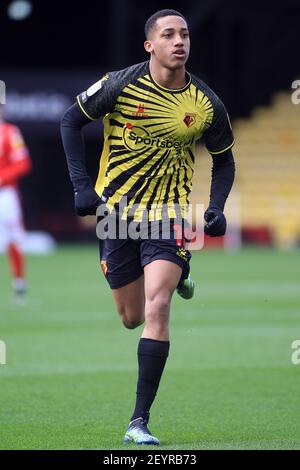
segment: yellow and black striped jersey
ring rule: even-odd
[[[104,146],[100,161],[100,168],[95,190],[106,202],[107,207],[111,210],[119,204],[123,198],[127,197],[127,210],[134,208],[136,214],[146,208],[150,214],[150,218],[160,218],[159,211],[163,204],[171,209],[176,204],[183,208],[187,207],[189,194],[191,190],[195,156],[195,142],[203,136],[208,151],[212,154],[221,153],[233,146],[234,140],[230,123],[224,104],[206,84],[192,74],[186,74],[187,80],[186,86],[180,89],[167,89],[155,82],[151,75],[148,61],[132,66],[120,71],[110,72],[86,91],[77,96],[77,100],[84,114],[93,121],[104,115]]]

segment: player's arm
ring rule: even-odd
[[[85,147],[82,129],[85,125],[91,122],[91,119],[86,116],[82,111],[78,103],[74,103],[71,107],[66,110],[61,120],[61,135],[71,181],[73,186],[75,197],[75,207],[76,213],[80,216],[91,215],[95,214],[98,205],[100,201],[99,197],[94,189],[86,168]]]
[[[11,126],[7,136],[7,147],[9,154],[9,165],[5,166],[0,172],[0,187],[13,183],[20,178],[30,172],[31,168],[31,161],[28,150],[25,144],[24,140],[20,131],[16,126]]]
[[[204,217],[206,223],[204,227],[204,232],[211,237],[221,236],[225,234],[227,225],[224,210],[225,203],[233,185],[235,173],[235,163],[231,149],[234,144],[234,139],[230,122],[226,109],[222,102],[217,98],[214,104],[214,115],[212,124],[204,136],[207,149],[212,157],[212,170],[210,196],[209,206],[205,212]]]
[[[113,93],[111,93],[111,86],[106,84],[108,80],[105,76],[104,78],[92,86],[86,91],[78,95],[76,103],[66,110],[61,120],[61,135],[69,172],[75,195],[75,208],[78,215],[82,216],[95,214],[100,201],[100,197],[95,191],[90,178],[87,172],[86,165],[85,145],[82,130],[84,126],[109,112],[113,104]]]
[[[210,201],[208,209],[205,212],[204,216],[206,223],[204,229],[205,233],[213,237],[225,235],[226,229],[226,219],[223,212],[224,210],[225,203],[233,185],[235,173],[235,164],[231,148],[218,155],[212,155],[213,162],[212,167],[211,187],[210,194]]]

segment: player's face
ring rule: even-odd
[[[184,66],[188,59],[190,48],[190,43],[188,27],[184,19],[178,16],[167,16],[158,19],[154,28],[149,37],[145,42],[145,49],[152,54],[153,57],[163,66],[172,70],[175,70]]]

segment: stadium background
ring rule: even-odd
[[[0,338],[7,343],[7,365],[0,366],[1,396],[1,448],[118,448],[122,433],[117,423],[125,427],[134,394],[136,367],[134,362],[136,342],[139,332],[123,332],[115,313],[108,289],[98,269],[97,249],[92,218],[80,219],[73,214],[73,196],[59,134],[59,118],[76,95],[108,71],[122,68],[147,59],[143,46],[143,29],[146,18],[158,9],[168,7],[177,9],[186,15],[190,25],[192,45],[188,68],[209,84],[224,101],[232,119],[236,142],[233,149],[237,164],[237,178],[226,208],[230,228],[227,240],[215,242],[217,250],[206,240],[206,249],[194,255],[192,270],[198,286],[196,297],[187,305],[175,297],[172,330],[172,355],[154,412],[158,430],[165,437],[164,448],[300,448],[298,395],[300,367],[291,363],[291,343],[300,337],[299,321],[300,161],[299,104],[292,101],[293,83],[300,75],[297,47],[299,35],[300,5],[297,0],[281,2],[224,0],[155,2],[147,3],[138,0],[105,2],[89,0],[83,3],[31,1],[32,13],[23,20],[12,20],[6,12],[13,2],[3,1],[0,6],[1,78],[7,85],[7,117],[22,129],[33,160],[33,172],[20,183],[28,233],[43,231],[54,237],[58,245],[49,256],[28,256],[30,295],[27,305],[19,309],[10,302],[9,279],[4,257],[0,257]],[[192,201],[207,203],[210,178],[210,156],[199,144]],[[90,175],[95,180],[101,148],[101,123],[92,123],[85,131]]]

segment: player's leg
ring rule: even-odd
[[[168,355],[169,349],[169,324],[170,306],[172,295],[178,284],[182,273],[182,268],[177,264],[168,260],[161,259],[157,259],[144,266],[145,286],[145,326],[138,347],[138,363],[139,367],[136,402],[135,408],[124,441],[142,444],[159,444],[159,440],[151,434],[147,426],[151,406],[155,398]]]
[[[125,327],[129,329],[133,329],[141,325],[144,321],[145,298],[144,287],[144,275],[141,275],[138,279],[124,286],[117,289],[112,289],[112,294],[115,302],[116,308]]]
[[[153,233],[157,236],[152,236],[152,226],[151,228],[151,237],[141,242],[141,263],[144,268],[145,284],[145,327],[138,346],[138,363],[139,367],[137,388],[136,405],[125,438],[125,442],[133,442],[143,444],[159,444],[158,439],[151,435],[147,427],[151,406],[155,398],[168,355],[169,349],[169,326],[170,304],[173,293],[181,281],[187,279],[189,275],[189,264],[191,253],[185,247],[174,226],[174,221],[168,220],[171,230],[168,236],[164,230],[167,226],[162,223],[155,227]]]
[[[12,287],[17,299],[23,298],[27,291],[27,284],[25,276],[25,261],[22,248],[22,244],[24,237],[24,230],[22,218],[22,214],[19,199],[16,190],[10,187],[2,188],[0,195],[0,214],[1,224],[5,233],[6,250],[10,267],[12,278]]]
[[[145,326],[142,333],[138,349],[139,365],[139,377],[138,382],[136,407],[132,417],[134,419],[140,416],[147,418],[156,393],[169,351],[169,326],[170,306],[172,295],[178,284],[182,271],[180,266],[170,261],[158,259],[148,264],[144,268],[145,282]]]
[[[162,259],[157,259],[148,264],[144,267],[145,283],[145,327],[142,334],[142,338],[147,338],[159,341],[169,341],[169,322],[170,306],[172,295],[178,284],[182,273],[182,270],[180,266],[171,261]]]
[[[131,329],[135,328],[144,322],[144,308],[145,304],[144,285],[144,276],[141,264],[139,248],[136,241],[129,239],[108,239],[99,240],[100,257],[102,270],[111,289],[117,310],[123,323],[126,328]]]
[[[25,278],[25,261],[24,256],[22,250],[20,246],[17,242],[12,241],[8,244],[7,251],[11,271],[12,275],[12,287],[16,295],[19,296],[24,295],[27,291],[27,284]]]

